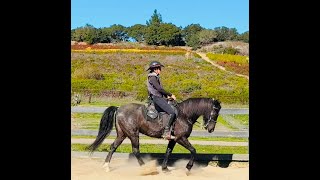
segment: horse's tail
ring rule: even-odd
[[[92,151],[91,152],[91,153],[98,148],[103,141],[110,133],[113,127],[113,123],[115,118],[115,114],[118,108],[119,107],[113,106],[109,106],[104,112],[100,121],[100,125],[98,134],[95,141],[89,146],[88,145],[88,150]]]

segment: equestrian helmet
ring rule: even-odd
[[[163,67],[165,66],[161,64],[161,63],[157,61],[153,61],[149,64],[149,68],[146,70],[149,70],[153,68],[159,67]]]

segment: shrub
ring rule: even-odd
[[[147,100],[147,96],[148,96],[146,91],[138,91],[136,94],[135,99],[140,101],[143,102],[141,101],[146,101]]]
[[[104,78],[104,77],[99,68],[90,66],[84,66],[80,68],[74,70],[73,75],[74,78],[79,79],[88,79],[103,80]]]
[[[240,64],[244,64],[249,63],[249,61],[247,57],[247,56],[234,55],[228,54],[218,54],[208,53],[207,56],[209,58],[212,60],[218,61],[231,62],[235,62]]]
[[[222,53],[224,54],[228,54],[235,55],[239,53],[240,52],[236,49],[231,47],[226,47],[228,48],[223,49]]]
[[[181,85],[181,92],[184,93],[190,93],[196,90],[200,90],[201,88],[201,84],[198,83],[191,80],[191,82],[189,79],[188,81],[182,82]]]

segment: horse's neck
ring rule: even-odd
[[[189,122],[193,124],[197,121],[196,120],[202,115],[195,112],[193,113],[189,114],[191,115],[182,114],[183,119],[185,119],[189,121]]]
[[[194,124],[196,121],[202,114],[198,112],[188,112],[187,114],[182,111],[182,109],[180,109],[181,108],[183,107],[179,107],[179,111],[180,114],[178,115],[180,116],[184,119],[188,120],[190,123]]]
[[[194,115],[189,118],[191,121],[193,125],[196,121],[200,116],[201,115]]]

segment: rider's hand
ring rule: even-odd
[[[175,94],[174,96],[173,94],[169,97],[171,98],[175,100],[176,100]]]

